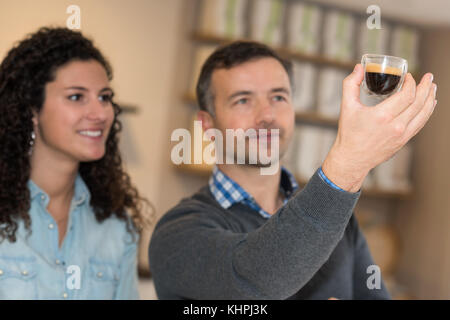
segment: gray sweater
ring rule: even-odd
[[[149,261],[159,299],[326,299],[333,297],[340,299],[391,299],[382,280],[380,289],[368,289],[367,280],[371,274],[367,274],[367,267],[374,264],[365,240],[352,213],[360,194],[336,190],[322,180],[316,172],[305,187],[290,199],[288,203],[268,220],[244,204],[237,204],[225,210],[216,201],[206,185],[191,197],[183,200],[160,219],[153,233],[149,248]]]

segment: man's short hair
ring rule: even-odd
[[[213,52],[205,62],[202,67],[196,88],[197,98],[200,109],[208,112],[213,116],[215,115],[214,102],[214,94],[211,87],[211,81],[213,72],[218,69],[228,69],[244,63],[262,58],[273,58],[280,62],[287,73],[292,87],[293,87],[292,64],[291,62],[282,58],[271,48],[261,43],[249,41],[235,41],[233,43],[220,47]]]

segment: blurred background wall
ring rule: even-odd
[[[192,89],[199,66],[209,51],[217,45],[239,38],[253,38],[272,45],[299,64],[298,72],[303,84],[314,78],[314,87],[303,87],[297,110],[298,133],[297,146],[304,146],[309,138],[325,146],[332,140],[339,111],[334,102],[339,100],[340,80],[359,59],[366,48],[361,47],[367,6],[375,4],[381,8],[381,23],[393,27],[384,31],[388,45],[376,48],[390,54],[395,51],[391,46],[396,27],[404,26],[415,32],[417,56],[416,82],[427,71],[433,72],[438,86],[438,104],[430,121],[412,142],[406,160],[393,162],[372,173],[356,211],[372,250],[376,262],[381,264],[395,298],[449,299],[450,241],[447,230],[450,226],[450,200],[447,194],[450,180],[448,140],[450,136],[448,124],[450,99],[450,63],[447,55],[450,50],[450,3],[444,0],[416,1],[409,0],[395,1],[341,0],[299,1],[243,0],[234,1],[198,0],[79,0],[75,1],[55,0],[0,0],[0,60],[15,42],[42,26],[49,25],[65,26],[68,17],[67,6],[75,4],[81,8],[81,32],[92,38],[110,61],[114,69],[113,86],[119,103],[136,107],[137,112],[122,114],[124,127],[121,144],[126,167],[140,192],[154,204],[158,218],[179,201],[206,183],[210,168],[204,166],[176,168],[170,160],[170,133],[177,128],[190,128],[196,109]],[[297,2],[313,11],[308,15],[311,28],[302,35],[313,34],[318,46],[296,47],[289,30],[301,27],[305,16],[292,17],[288,15]],[[326,26],[334,19],[348,23],[342,39],[348,46],[348,56],[335,56],[332,45],[326,45]],[[147,230],[141,240],[140,265],[142,298],[156,298],[148,272],[147,247],[152,230]],[[287,162],[300,180],[308,181],[308,173],[321,158],[306,159],[304,147],[293,150]],[[232,2],[234,13],[222,19],[225,6]],[[321,12],[320,28],[314,31],[315,12]],[[334,92],[321,92],[324,83],[333,83]],[[407,175],[406,185],[399,186],[399,172]],[[257,32],[270,25],[274,27],[263,37]],[[325,14],[336,11],[338,19]]]

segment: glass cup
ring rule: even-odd
[[[369,96],[375,96],[378,100],[382,100],[397,92],[401,89],[408,67],[407,60],[399,57],[375,54],[366,54],[362,56],[361,63],[364,69],[364,73],[363,88]]]

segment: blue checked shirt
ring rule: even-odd
[[[259,213],[261,215],[266,218],[270,218],[272,214],[270,214],[259,206],[251,195],[244,190],[239,184],[225,174],[216,166],[214,166],[212,174],[209,180],[209,187],[212,194],[218,203],[226,210],[236,203],[243,203]],[[294,176],[286,169],[282,166],[281,171],[280,191],[286,196],[282,204],[285,205],[293,194],[298,190],[299,186]],[[344,191],[328,179],[320,167],[319,172],[319,176],[334,189]]]

